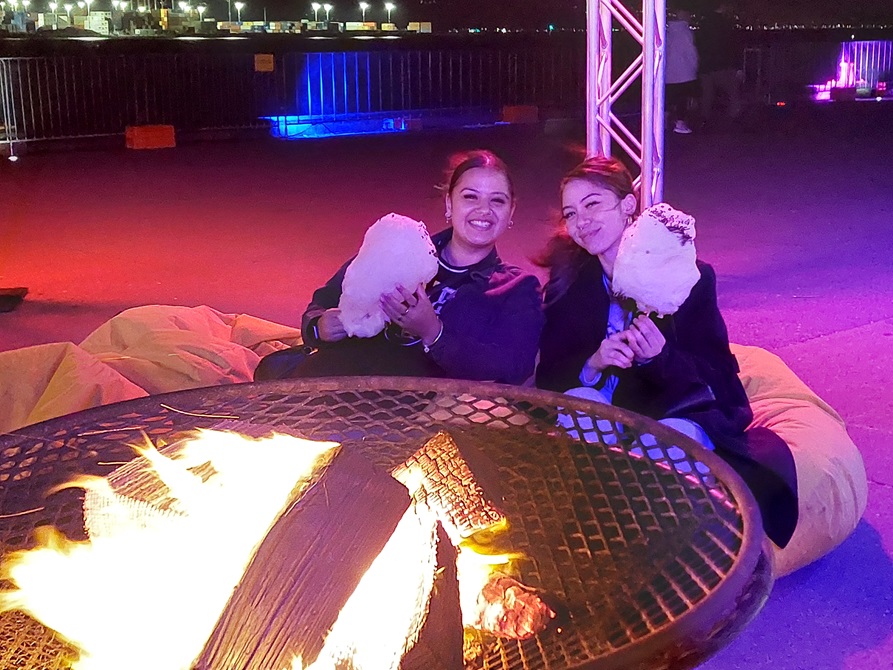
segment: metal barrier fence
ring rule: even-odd
[[[746,47],[744,55],[745,93],[752,102],[773,104],[777,102],[794,100],[812,94],[817,87],[862,87],[875,90],[880,87],[886,94],[893,82],[893,40],[888,32],[868,36],[874,39],[855,39],[854,35],[846,35],[846,39],[830,39],[808,41],[781,40],[756,42]]]
[[[273,54],[272,68],[256,60],[254,52],[134,53],[95,53],[0,58],[0,145],[49,140],[120,135],[128,125],[168,124],[180,131],[257,128],[266,124],[262,117],[295,116],[306,122],[347,120],[382,115],[420,116],[464,111],[496,112],[506,105],[526,105],[569,110],[583,108],[585,58],[579,45],[553,43],[546,45],[517,45],[500,48],[452,48],[360,51],[290,52]]]
[[[330,40],[328,44],[301,38],[282,40],[246,39],[242,41],[211,40],[195,43],[151,37],[146,40],[113,40],[88,46],[67,40],[43,41],[44,53],[0,57],[0,148],[18,143],[122,135],[128,125],[171,124],[180,132],[263,128],[269,124],[265,117],[287,117],[298,124],[386,117],[496,115],[504,105],[533,105],[562,115],[582,118],[585,106],[585,41],[580,34],[548,39],[510,36],[486,41],[441,38],[382,40]],[[745,100],[756,105],[804,96],[808,86],[835,77],[842,48],[840,38],[832,36],[809,41],[761,37],[750,41],[742,57]],[[627,113],[638,113],[638,90],[634,86],[625,94]],[[625,68],[628,46],[617,40],[614,67]],[[272,54],[272,72],[257,66],[256,53]]]
[[[809,91],[808,87],[834,77],[842,46],[840,41],[796,42],[780,42],[749,45],[745,50],[743,62],[745,99],[754,104],[772,104],[778,101],[790,101],[806,96]]]

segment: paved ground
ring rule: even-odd
[[[572,148],[580,135],[546,136],[539,127],[499,128],[292,143],[265,141],[190,145],[159,152],[114,151],[31,154],[14,165],[3,160],[0,175],[0,286],[28,285],[32,292],[18,311],[0,315],[0,350],[59,340],[78,341],[119,310],[142,304],[207,304],[225,312],[243,312],[294,325],[310,295],[359,244],[363,229],[379,216],[393,210],[422,219],[437,230],[444,210],[434,187],[449,151],[483,145],[499,151],[516,171],[520,205],[502,255],[522,264],[540,249],[553,224],[558,176],[573,163]],[[868,670],[893,668],[893,462],[887,448],[893,445],[893,178],[889,139],[893,124],[893,105],[865,103],[854,108],[789,108],[751,121],[749,129],[668,137],[666,200],[698,217],[698,253],[718,270],[720,299],[733,341],[762,346],[776,353],[843,415],[865,458],[871,480],[869,508],[856,533],[829,557],[779,582],[766,608],[740,638],[704,666],[710,670]]]

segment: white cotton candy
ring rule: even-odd
[[[661,202],[644,211],[623,233],[614,267],[612,287],[615,294],[635,300],[639,311],[662,316],[675,313],[688,296],[700,276],[696,264],[695,233],[694,218]]]
[[[428,283],[437,273],[438,263],[435,249],[424,223],[392,212],[376,221],[367,231],[358,254],[348,267],[342,285],[342,294],[339,304],[342,322],[348,335],[359,337],[373,337],[384,329],[387,319],[380,306],[380,295],[393,292],[398,284],[413,292],[419,285]]]

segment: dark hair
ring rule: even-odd
[[[451,156],[442,189],[447,195],[451,195],[458,181],[464,173],[475,168],[490,168],[501,172],[507,179],[510,191],[509,196],[514,200],[514,185],[508,168],[503,160],[490,151],[478,149],[455,154]]]
[[[562,192],[569,182],[575,180],[584,180],[610,190],[620,199],[631,194],[635,195],[633,179],[629,171],[621,161],[615,158],[598,155],[586,159],[566,173],[560,183],[560,192]]]
[[[542,255],[535,259],[536,264],[549,269],[549,279],[545,288],[545,301],[548,306],[563,296],[576,278],[583,265],[592,258],[588,251],[577,244],[570,236],[562,219],[557,230],[549,240]],[[586,159],[566,173],[560,183],[560,194],[571,180],[584,180],[609,190],[622,199],[628,195],[636,195],[632,176],[624,164],[616,158],[597,155]]]

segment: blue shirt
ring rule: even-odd
[[[632,318],[632,312],[624,308],[616,296],[612,292],[610,282],[607,275],[603,274],[603,282],[609,297],[609,305],[606,338],[629,328]],[[610,403],[619,378],[614,374],[607,371],[598,373],[592,378],[586,377],[586,369],[585,364],[578,377],[583,385],[597,388],[606,398]]]

